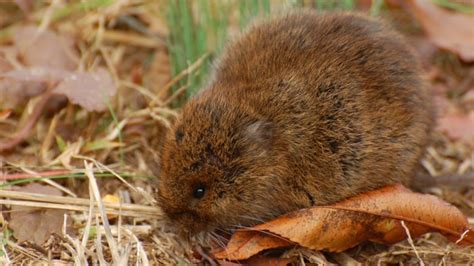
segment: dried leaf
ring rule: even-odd
[[[111,97],[115,95],[117,89],[112,79],[107,70],[100,68],[94,72],[81,72],[73,73],[65,78],[53,91],[55,94],[63,94],[72,102],[81,106],[88,111],[103,111],[107,109],[107,104],[110,100]]]
[[[472,104],[474,107],[474,87],[468,91],[463,97],[463,102],[467,104]]]
[[[12,69],[12,66],[8,63],[9,62],[0,56],[0,73],[3,72],[8,71]],[[1,56],[3,54],[1,53],[0,53]]]
[[[17,50],[25,65],[30,66],[54,68],[68,70],[75,70],[78,62],[77,55],[74,49],[74,40],[68,36],[59,35],[54,32],[47,30],[43,31],[36,27],[32,26],[24,26],[16,29],[14,39],[14,43]]]
[[[422,0],[411,0],[410,3],[413,9],[414,13],[431,40],[438,46],[456,53],[465,61],[469,62],[474,61],[474,16],[461,13],[458,13],[444,9],[434,4],[430,1]]]
[[[438,120],[438,130],[444,132],[453,139],[458,139],[464,141],[468,143],[473,143],[474,139],[474,113],[468,114],[464,113],[460,112],[453,112],[442,115]]]
[[[27,99],[38,95],[43,92],[46,88],[46,84],[41,82],[41,83],[35,81],[23,80],[19,80],[8,76],[6,73],[9,73],[13,68],[8,62],[0,57],[0,106],[3,108],[13,108],[22,103]]]
[[[26,13],[30,12],[34,5],[34,0],[15,0],[15,3],[19,6],[22,11]]]
[[[11,209],[11,218],[9,222],[9,226],[12,230],[15,237],[19,242],[29,241],[39,245],[43,244],[53,233],[61,234],[65,211],[52,209],[43,209],[19,206],[13,206]],[[36,183],[32,183],[15,190],[20,191],[57,196],[61,196],[61,191],[49,186],[44,186]]]
[[[0,113],[0,121],[3,121],[7,119],[11,114],[13,110],[8,108],[4,110],[1,110]]]
[[[120,198],[114,195],[110,194],[107,194],[102,198],[103,202],[112,203],[120,203]]]
[[[54,196],[61,196],[62,192],[59,190],[55,188],[50,186],[46,186],[36,183],[31,183],[21,187],[15,187],[11,190],[33,193],[42,194]]]
[[[28,68],[13,70],[0,74],[0,78],[7,78],[14,79],[20,81],[30,82],[47,83],[56,83],[61,81],[66,78],[73,73],[68,71],[46,67],[32,67]]]
[[[4,60],[0,60],[0,95],[0,99],[17,99],[11,107],[8,100],[4,101],[10,108],[19,103],[18,99],[24,99],[31,95],[35,95],[44,91],[46,83],[51,87],[57,85],[52,91],[56,94],[65,95],[73,103],[78,104],[88,111],[104,111],[107,107],[107,102],[116,92],[116,87],[108,72],[104,68],[93,72],[73,72],[77,67],[77,57],[74,47],[74,39],[59,35],[51,31],[46,30],[42,31],[33,26],[25,26],[16,29],[13,49],[22,60],[26,67],[22,69],[14,69]],[[4,54],[6,50],[12,53],[12,49],[2,49]],[[25,91],[34,91],[26,95]]]
[[[291,246],[296,243],[304,247],[316,250],[326,250],[338,252],[345,250],[367,240],[380,243],[392,244],[404,239],[408,236],[401,222],[404,220],[412,238],[431,231],[440,232],[454,242],[463,236],[461,244],[474,244],[474,235],[470,230],[467,220],[459,210],[438,198],[434,196],[414,193],[400,185],[394,185],[363,194],[330,206],[319,206],[294,212],[271,221],[254,227],[252,231],[244,230],[236,232],[232,237],[225,250],[214,254],[217,259],[241,260],[246,259],[264,250],[277,247]]]
[[[219,251],[213,255],[218,259],[241,260],[247,259],[250,257],[264,250],[271,249],[294,246],[298,245],[284,238],[271,232],[251,231],[243,230],[241,231],[237,231],[232,237],[227,246],[225,250]]]
[[[44,83],[53,84],[59,84],[54,88],[52,92],[60,95],[64,95],[73,103],[80,105],[85,109],[89,111],[104,111],[107,107],[107,103],[110,99],[116,93],[117,89],[112,79],[107,70],[100,68],[93,72],[74,72],[46,67],[34,67],[26,69],[13,70],[5,73],[0,73],[0,78],[6,78],[26,82],[30,82],[30,84],[40,84]],[[11,95],[17,95],[10,92],[6,89],[6,93],[11,93]],[[0,94],[3,89],[0,86]]]
[[[107,194],[102,198],[103,202],[110,203],[120,203],[120,198],[114,195],[108,194]],[[108,219],[114,219],[118,216],[115,214],[107,214]]]
[[[269,257],[259,256],[255,256],[245,261],[245,265],[262,266],[285,266],[291,264],[294,260],[295,259],[289,258],[281,258]]]
[[[258,256],[254,256],[247,260],[240,262],[242,263],[237,263],[224,260],[219,260],[219,265],[224,266],[244,266],[248,265],[257,266],[284,266],[289,265],[296,260],[293,258],[284,258],[272,257]]]

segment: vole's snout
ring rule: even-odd
[[[177,222],[179,222],[183,224],[189,224],[193,222],[193,221],[197,221],[199,218],[199,217],[195,212],[189,211],[183,211],[185,212],[181,212],[173,214],[172,217],[174,217]]]
[[[172,226],[177,227],[178,233],[187,235],[190,234],[194,234],[206,230],[206,224],[201,216],[197,212],[189,210],[183,211],[178,211],[164,210],[169,222]]]

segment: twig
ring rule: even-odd
[[[117,264],[120,260],[119,252],[117,248],[117,244],[113,236],[111,231],[109,222],[106,214],[104,205],[100,195],[99,189],[96,182],[93,172],[92,164],[87,163],[87,161],[84,161],[85,170],[85,174],[88,176],[89,180],[90,189],[92,190],[95,200],[98,206],[99,212],[102,219],[102,222],[104,226],[106,239],[109,246],[113,262]]]
[[[115,30],[106,30],[103,34],[104,41],[105,40],[119,42],[133,46],[137,46],[147,48],[154,48],[161,47],[166,44],[161,40],[143,36],[141,35],[123,31]]]
[[[410,245],[414,251],[415,254],[419,261],[421,266],[423,266],[425,265],[418,252],[415,246],[409,230],[407,226],[406,226],[404,221],[402,219],[401,224],[403,228],[404,228],[408,239],[407,239]]]
[[[15,147],[28,137],[33,128],[41,115],[49,100],[53,94],[48,90],[42,97],[35,107],[30,117],[25,124],[11,139],[0,142],[0,152],[1,152],[13,149]]]
[[[60,190],[65,193],[73,197],[77,197],[77,195],[69,189],[59,184],[48,178],[44,178],[40,180],[40,181],[45,183]],[[24,167],[21,167],[21,171],[22,170],[27,173],[31,173],[33,175],[36,173],[32,170],[28,169]]]
[[[113,170],[107,166],[99,162],[93,158],[85,156],[80,155],[76,155],[75,158],[91,161],[93,163],[100,169],[104,169],[109,172],[127,186],[133,191],[138,192],[137,188],[132,185],[128,182],[126,180]]]
[[[472,229],[468,229],[464,231],[460,237],[455,243],[455,244],[459,244],[471,230]]]
[[[160,88],[156,94],[157,95],[149,104],[149,106],[152,106],[160,102],[160,97],[163,93],[167,91],[185,76],[195,71],[204,61],[208,56],[210,54],[205,54],[202,56],[191,65],[182,71],[177,75],[170,81],[161,88]]]
[[[4,190],[0,190],[0,198],[8,198],[8,200],[4,199],[0,199],[0,203],[24,206],[59,209],[89,212],[90,201],[89,199],[68,197],[56,196],[41,194]],[[135,204],[116,203],[104,202],[104,205],[108,213],[113,214],[118,214],[120,213],[125,216],[131,216],[138,217],[143,216],[159,218],[162,215],[159,209],[160,208]]]
[[[99,265],[108,265],[108,264],[105,259],[103,250],[102,245],[102,240],[101,242],[103,230],[99,230],[98,232],[97,230],[95,244],[97,256],[99,261]],[[99,220],[98,216],[95,217],[96,225],[97,226],[99,226]]]
[[[174,100],[185,92],[189,86],[187,85],[181,87],[177,90],[167,99],[166,100],[162,105],[162,106],[166,106],[168,105]]]
[[[89,207],[63,204],[36,202],[32,201],[28,201],[8,200],[0,199],[0,204],[21,206],[24,207],[42,208],[55,209],[59,209],[69,211],[76,211],[87,212]],[[144,213],[137,211],[122,211],[114,209],[106,208],[106,214],[128,216],[128,217],[149,218],[160,218],[152,213]],[[94,213],[96,214],[99,212],[94,209]]]
[[[4,174],[0,173],[0,180],[13,180],[22,179],[33,178],[48,177],[64,175],[69,174],[73,174],[76,172],[69,170],[50,170],[52,171],[48,171],[36,173],[22,173],[8,174]]]

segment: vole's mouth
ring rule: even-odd
[[[213,227],[212,222],[193,211],[185,211],[171,212],[165,210],[166,217],[167,223],[172,231],[184,237],[189,238],[197,235],[202,232],[210,232],[214,230],[214,225]]]
[[[211,249],[212,250],[221,249],[225,249],[226,246],[231,237],[231,232],[226,231],[215,228],[211,229],[207,231],[203,231],[197,234],[192,237],[192,242],[202,247],[206,247]]]
[[[184,224],[168,221],[170,229],[178,236],[181,240],[186,242],[192,246],[197,246],[204,247],[209,250],[222,249],[226,246],[232,234],[232,231],[220,229],[209,224],[196,223],[192,224]]]

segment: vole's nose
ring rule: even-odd
[[[192,211],[185,211],[187,212],[182,212],[175,214],[175,220],[172,220],[172,222],[175,222],[177,227],[181,230],[187,234],[191,235],[195,235],[200,232],[206,230],[207,223],[203,220],[203,218],[196,213]]]
[[[191,223],[196,222],[199,218],[199,217],[195,212],[189,211],[183,211],[185,212],[180,212],[176,214],[176,216],[178,220],[183,222],[184,223]]]

